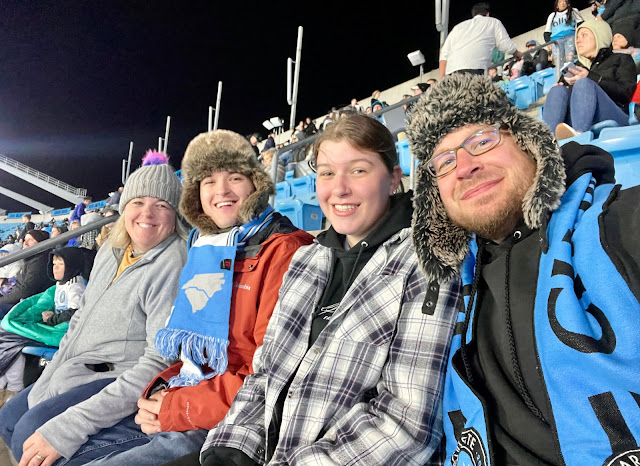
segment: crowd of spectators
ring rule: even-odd
[[[367,117],[390,106],[376,90],[365,107],[356,100],[331,110],[323,120],[301,119],[286,144],[277,143],[278,133],[242,135],[221,129],[196,136],[186,148],[179,180],[164,154],[149,152],[140,168],[109,197],[102,212],[86,212],[90,197],[75,206],[69,219],[35,224],[29,215],[0,248],[2,257],[119,212],[117,221],[0,269],[0,436],[21,464],[109,465],[132,464],[206,465],[313,464],[439,464],[444,453],[453,458],[492,458],[494,464],[578,464],[584,457],[602,463],[611,453],[598,445],[585,453],[566,446],[565,433],[546,421],[559,410],[555,389],[563,392],[563,403],[582,407],[551,364],[539,366],[535,349],[550,343],[531,331],[526,303],[547,283],[537,275],[547,253],[577,267],[585,275],[596,273],[573,255],[595,247],[582,237],[599,227],[566,215],[564,189],[586,196],[592,183],[611,184],[605,153],[572,147],[561,152],[554,139],[577,134],[604,119],[627,125],[626,107],[636,86],[639,16],[633,16],[623,1],[594,2],[593,19],[584,20],[568,0],[556,0],[546,25],[545,40],[558,41],[548,50],[531,39],[520,53],[497,18],[491,18],[488,3],[475,4],[470,19],[453,28],[440,57],[441,83],[434,79],[412,85],[402,99],[426,95],[404,106],[413,150],[421,161],[417,193],[403,191],[394,135],[384,126],[384,116]],[[317,198],[331,226],[315,239],[269,207],[268,198],[276,190],[269,170],[277,159],[276,183],[303,160],[317,169]],[[498,89],[503,82],[565,62],[572,63],[546,97],[542,123],[515,110]],[[60,347],[35,383],[24,388],[24,346]],[[568,360],[606,343],[607,329],[601,319],[624,305],[611,302],[598,314],[576,297],[569,305],[597,317],[603,339],[565,353]],[[621,361],[617,352],[614,363],[588,360],[626,393],[640,377],[609,369]],[[605,223],[614,229],[638,205],[624,192]],[[626,262],[608,267],[608,277],[637,259],[634,237],[610,246],[624,251]],[[635,279],[615,282],[629,310],[639,311]],[[527,263],[527,283],[510,283],[510,251]],[[501,167],[511,186],[489,182],[490,165]],[[475,173],[486,174],[480,190],[461,188]],[[470,213],[467,206],[493,188],[497,194]],[[583,284],[572,271],[567,290],[581,296]],[[496,65],[507,53],[515,59],[502,73]],[[550,238],[541,230],[550,217],[557,219]],[[592,440],[596,430],[584,428],[571,434]],[[514,424],[501,405],[502,401],[519,416]],[[472,429],[474,451],[461,449]],[[551,423],[573,425],[559,414]],[[583,154],[586,166],[571,166]],[[633,414],[633,402],[620,408]],[[507,319],[489,317],[502,310]],[[188,236],[182,220],[194,227]]]

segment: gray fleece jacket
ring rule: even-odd
[[[77,311],[70,322],[69,330],[61,342],[60,349],[27,396],[30,409],[41,402],[81,385],[103,378],[117,378],[114,382],[92,397],[74,406],[47,422],[37,430],[63,457],[69,458],[86,442],[89,436],[114,425],[137,410],[136,402],[151,379],[168,366],[170,362],[155,351],[154,341],[157,330],[165,325],[177,294],[179,275],[187,256],[185,242],[174,234],[147,253],[112,282],[122,258],[124,251],[110,247],[108,243],[101,248],[96,256],[90,280]],[[114,370],[96,373],[84,364],[111,363]]]

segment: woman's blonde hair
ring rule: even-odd
[[[131,239],[124,222],[124,209],[122,214],[112,227],[108,237],[108,240],[111,246],[119,249],[124,250],[131,244]],[[182,239],[187,240],[189,233],[189,231],[179,216],[176,213],[175,220],[175,230]]]

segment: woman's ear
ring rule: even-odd
[[[403,174],[402,170],[399,165],[395,165],[391,174],[390,193],[388,194],[392,195],[395,193],[399,186],[400,185]]]

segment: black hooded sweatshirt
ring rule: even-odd
[[[533,315],[544,229],[531,230],[521,221],[509,236],[499,244],[478,238],[479,252],[476,263],[481,269],[477,286],[473,339],[467,347],[473,380],[470,384],[487,406],[489,435],[493,454],[492,463],[499,465],[563,465],[545,385],[539,366],[533,323]],[[598,148],[570,143],[562,148],[567,176],[567,187],[584,173],[591,172],[599,184],[614,182],[614,172],[611,155]],[[638,188],[620,192],[607,217],[610,223],[603,223],[602,228],[624,250],[635,256],[629,263],[640,261],[640,252],[637,247],[637,226],[633,225],[633,216],[627,214],[637,202]],[[464,372],[462,361],[454,359],[454,365]],[[630,283],[631,289],[638,289],[638,283]]]
[[[411,227],[412,207],[411,203],[412,191],[391,197],[391,206],[389,211],[374,230],[365,238],[349,249],[345,250],[346,239],[345,235],[338,234],[332,227],[318,235],[317,240],[320,244],[331,249],[333,253],[333,261],[329,280],[321,298],[314,312],[309,346],[313,345],[321,331],[325,328],[336,308],[355,279],[379,247],[392,236],[404,228]]]

